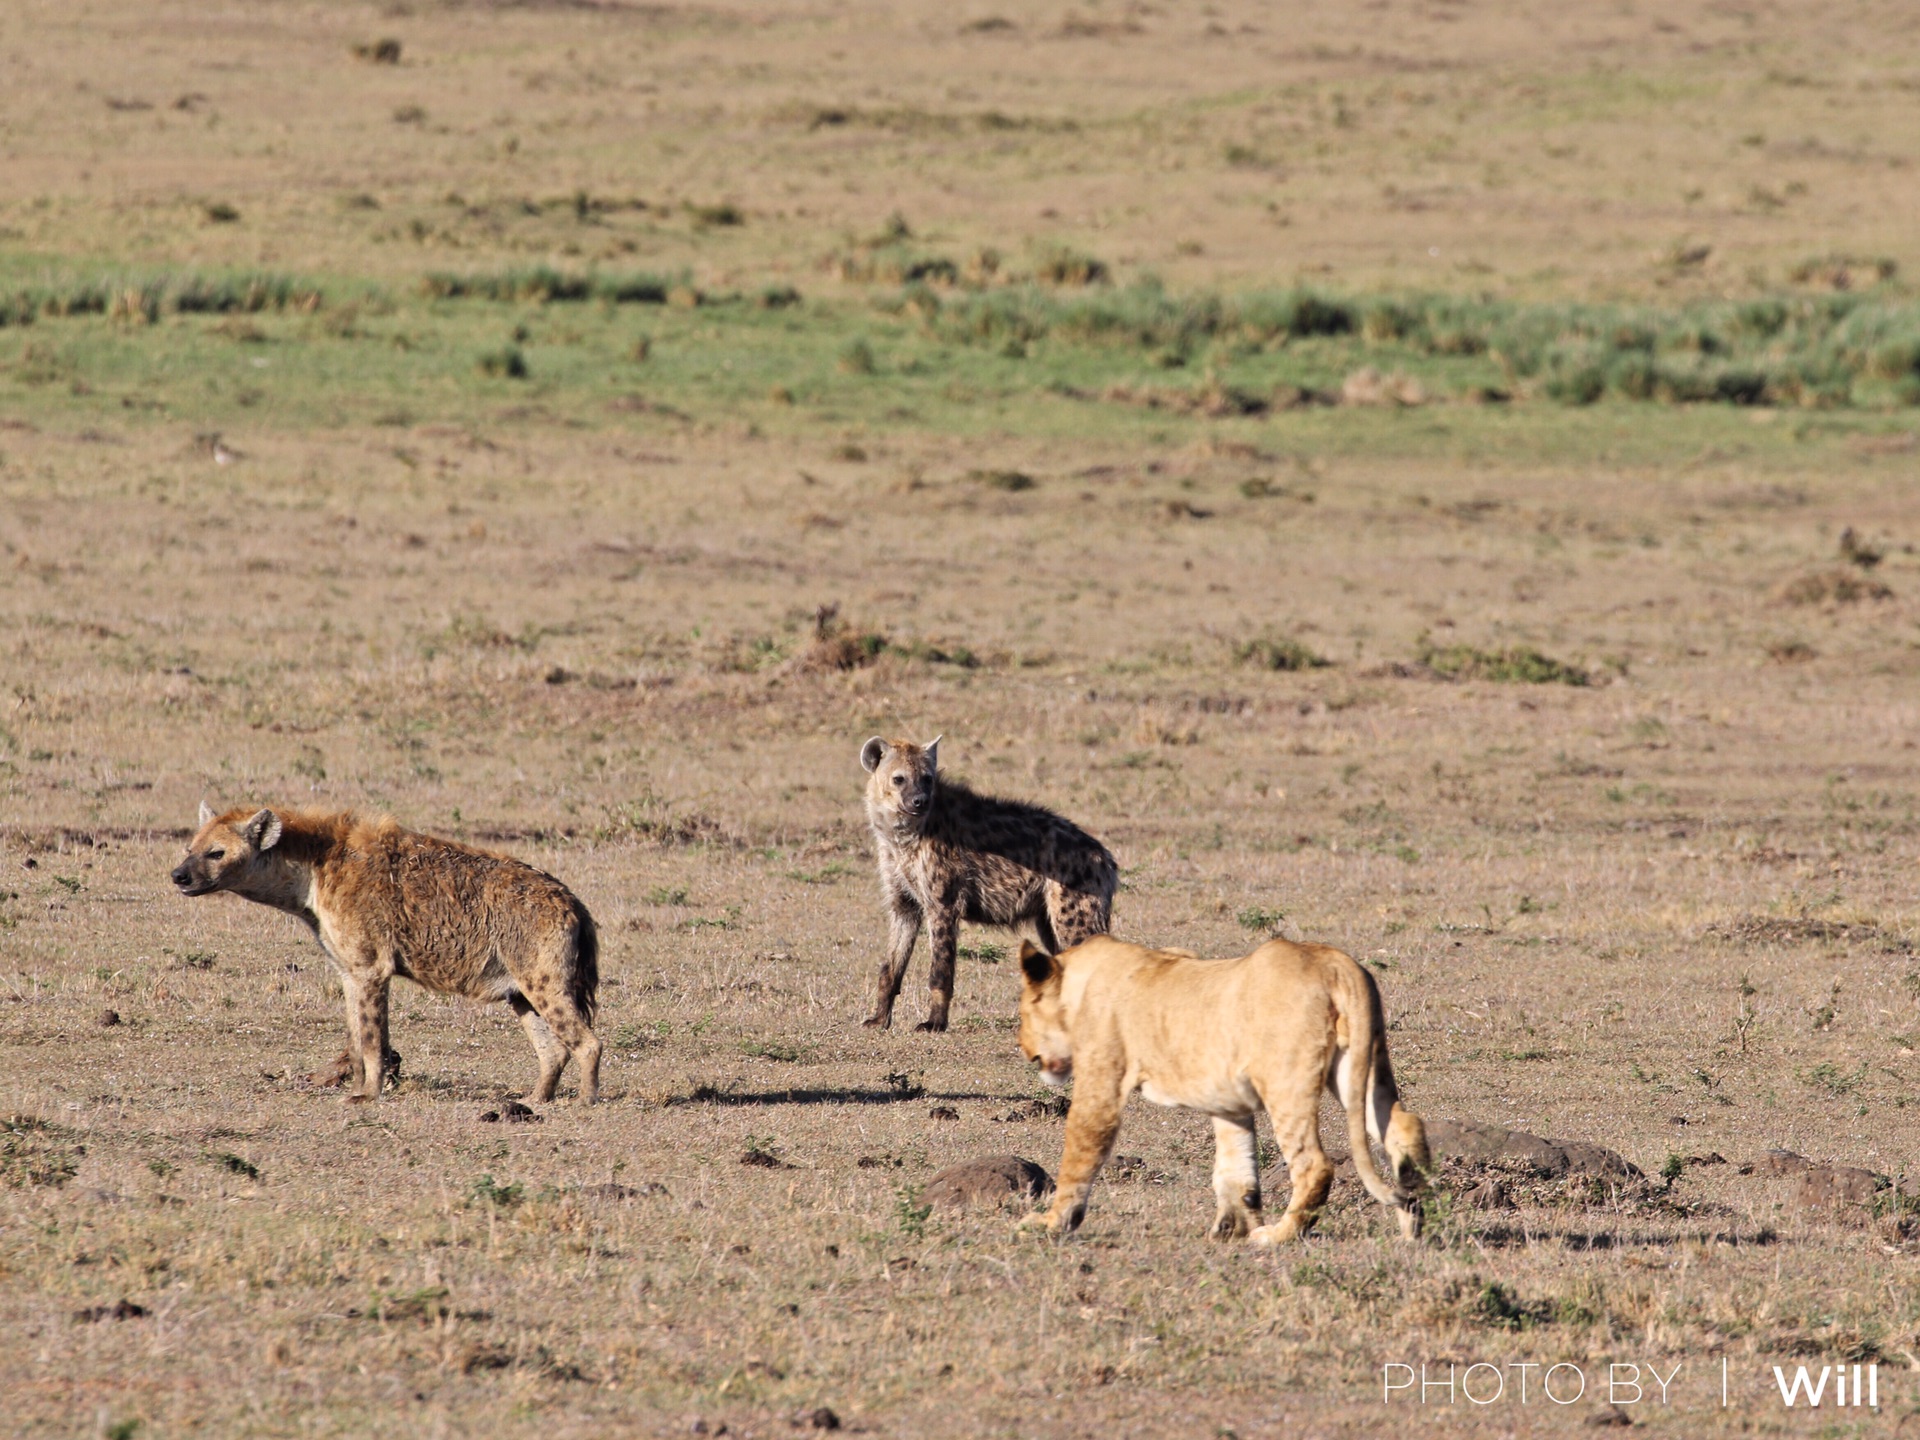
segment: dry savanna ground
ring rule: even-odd
[[[0,1117],[0,1372],[14,1432],[50,1436],[796,1434],[819,1422],[890,1436],[1549,1434],[1601,1417],[1608,1364],[1682,1366],[1668,1397],[1625,1407],[1653,1434],[1883,1433],[1920,1415],[1920,1247],[1898,1191],[1829,1214],[1802,1207],[1793,1178],[1740,1171],[1775,1146],[1899,1178],[1916,1168],[1920,1066],[1920,518],[1898,322],[1910,313],[1919,32],[1900,6],[1397,4],[1298,18],[1251,6],[38,5],[0,19]],[[1081,820],[1120,857],[1122,934],[1226,955],[1276,931],[1340,943],[1379,977],[1404,1095],[1416,1111],[1610,1145],[1646,1172],[1625,1186],[1504,1179],[1510,1206],[1477,1209],[1478,1170],[1442,1167],[1428,1242],[1413,1248],[1348,1184],[1309,1244],[1271,1255],[1210,1243],[1209,1126],[1136,1103],[1082,1232],[1059,1246],[1015,1236],[1010,1211],[929,1209],[922,1187],[948,1163],[1007,1152],[1056,1167],[1062,1128],[1017,1052],[1007,937],[969,930],[950,1034],[861,1029],[882,938],[856,753],[868,734],[944,735],[948,767]],[[566,879],[601,922],[606,1104],[485,1122],[533,1079],[532,1054],[507,1012],[397,989],[398,1085],[373,1108],[311,1083],[345,1040],[324,957],[295,922],[229,898],[182,900],[165,884],[199,800],[362,807],[522,856]],[[930,318],[1010,295],[1051,324],[1082,296],[1136,296],[1149,268],[1178,296],[1313,284],[1370,321],[1372,297],[1415,290],[1525,308],[1615,301],[1674,316],[1861,297],[1894,319],[1852,389],[1590,396],[1381,325],[1088,342],[1064,322],[981,343]],[[1382,1402],[1383,1365],[1576,1364],[1590,1387],[1575,1405]],[[1881,1414],[1782,1408],[1770,1366],[1879,1363]],[[659,294],[556,296],[551,276],[663,275]],[[463,297],[422,277],[527,274],[550,278]],[[1405,366],[1386,404],[1345,381]],[[255,305],[248,273],[295,277]],[[900,1011],[919,1018],[924,955]]]

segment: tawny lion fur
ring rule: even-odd
[[[597,1100],[600,1047],[591,1030],[598,978],[598,934],[586,907],[560,881],[518,860],[406,830],[389,818],[302,810],[236,809],[216,815],[203,803],[198,828],[171,879],[188,896],[226,891],[299,917],[312,929],[342,978],[353,1067],[348,1099],[378,1100],[388,1053],[388,989],[394,976],[408,978],[433,991],[509,1003],[539,1057],[540,1076],[530,1098],[549,1101],[569,1057],[577,1063],[581,1101]]]
[[[1334,1174],[1318,1136],[1320,1094],[1330,1088],[1345,1112],[1354,1167],[1367,1191],[1396,1214],[1403,1234],[1416,1239],[1421,1223],[1420,1193],[1430,1161],[1423,1122],[1401,1106],[1388,1057],[1382,1001],[1372,976],[1339,949],[1274,940],[1235,960],[1203,960],[1187,952],[1154,950],[1100,936],[1053,956],[1023,944],[1019,1043],[1050,1084],[1074,1084],[1057,1187],[1050,1208],[1022,1222],[1059,1234],[1080,1224],[1095,1176],[1111,1152],[1126,1099],[1137,1089],[1151,1103],[1188,1107],[1213,1116],[1216,1141],[1214,1185],[1218,1208],[1210,1235],[1274,1245],[1306,1234],[1324,1203]],[[1278,1223],[1262,1225],[1255,1126],[1264,1107],[1291,1179],[1290,1204]],[[1369,1138],[1382,1143],[1396,1183],[1382,1180],[1370,1153]]]
[[[1100,842],[1056,813],[1035,805],[983,796],[938,772],[938,739],[925,746],[875,736],[862,746],[861,761],[869,776],[865,797],[890,924],[889,948],[878,973],[874,1008],[866,1025],[887,1028],[922,923],[929,929],[929,1017],[916,1029],[944,1032],[949,1022],[960,922],[983,923],[1023,930],[1050,952],[1107,931],[1119,873],[1113,857]]]

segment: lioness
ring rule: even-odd
[[[1125,1101],[1136,1088],[1152,1103],[1190,1107],[1213,1116],[1216,1139],[1214,1239],[1248,1236],[1258,1245],[1276,1244],[1305,1234],[1325,1200],[1334,1172],[1319,1144],[1318,1111],[1322,1087],[1330,1087],[1346,1112],[1354,1166],[1369,1193],[1396,1213],[1403,1235],[1417,1239],[1421,1225],[1420,1191],[1430,1159],[1422,1121],[1400,1105],[1386,1049],[1382,1003],[1372,976],[1341,950],[1274,940],[1235,960],[1202,960],[1187,952],[1155,950],[1099,936],[1052,956],[1023,942],[1019,1044],[1052,1086],[1075,1080],[1059,1176],[1051,1207],[1021,1222],[1059,1234],[1080,1224],[1094,1177],[1111,1152]],[[1292,1181],[1291,1203],[1277,1224],[1262,1225],[1254,1126],[1265,1107]],[[1397,1184],[1383,1181],[1369,1152],[1369,1136],[1383,1144]]]

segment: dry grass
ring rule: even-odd
[[[1073,1413],[1153,1430],[1170,1392],[1244,1434],[1280,1412],[1335,1427],[1376,1423],[1373,1366],[1399,1356],[1731,1358],[1755,1388],[1777,1358],[1901,1353],[1918,1318],[1879,1290],[1881,1232],[1798,1215],[1781,1184],[1688,1166],[1657,1206],[1516,1193],[1519,1212],[1443,1206],[1434,1245],[1401,1251],[1360,1198],[1342,1197],[1314,1246],[1272,1258],[1208,1247],[1205,1125],[1141,1106],[1120,1142],[1146,1178],[1103,1185],[1083,1238],[1058,1251],[1016,1241],[1001,1216],[919,1215],[914,1188],[948,1160],[1009,1150],[1055,1165],[1059,1135],[1011,1044],[1012,977],[991,945],[963,964],[956,1032],[940,1039],[857,1029],[881,934],[858,815],[857,743],[872,731],[933,734],[982,783],[1058,803],[1110,840],[1128,872],[1118,914],[1129,933],[1222,953],[1245,946],[1248,919],[1340,941],[1378,967],[1395,1020],[1395,1062],[1417,1107],[1614,1144],[1652,1174],[1674,1153],[1750,1158],[1777,1144],[1894,1173],[1908,1164],[1916,816],[1906,601],[1832,611],[1815,661],[1789,672],[1755,665],[1771,575],[1826,554],[1840,517],[1897,528],[1902,480],[1868,460],[1790,516],[1734,504],[1745,476],[1560,478],[1377,463],[1326,466],[1308,508],[1240,495],[1252,459],[1196,459],[1190,493],[1231,524],[1143,526],[1122,485],[1036,487],[1012,511],[960,508],[938,487],[853,505],[863,480],[769,482],[751,443],[691,440],[652,451],[637,488],[620,438],[430,436],[408,466],[377,436],[259,441],[239,485],[202,450],[14,432],[8,441],[5,615],[17,669],[5,724],[6,1044],[15,1055],[4,1205],[15,1392],[34,1417],[107,1409],[163,1433],[278,1430],[267,1411],[346,1433],[396,1413],[572,1434],[621,1416],[671,1430],[689,1413],[758,1430],[817,1404],[880,1429],[1066,1431]],[[379,1111],[350,1110],[300,1079],[338,1052],[341,1026],[312,942],[264,910],[172,897],[163,876],[200,795],[389,807],[411,823],[504,845],[564,875],[604,924],[610,1104],[514,1127],[479,1121],[529,1080],[531,1057],[506,1015],[406,993],[394,1023],[405,1079]],[[1471,623],[1485,648],[1614,658],[1586,688],[1359,677]],[[737,665],[737,637],[776,633],[804,653],[854,634],[924,635],[939,622],[1005,659],[967,670],[886,646],[857,664]],[[1195,605],[1225,634],[1282,624],[1340,664],[1287,670],[1194,643]],[[1021,448],[1000,465],[1054,475],[1089,457]],[[1294,558],[1280,616],[1261,577],[1282,540]],[[150,1313],[78,1327],[72,1314],[127,1299]],[[843,596],[858,626],[828,608],[791,615],[794,594]],[[829,532],[792,523],[821,504],[846,517]],[[892,466],[937,467],[934,437]],[[1095,575],[1073,560],[1089,545],[1117,559]]]
[[[1415,1423],[1379,1402],[1382,1363],[1684,1361],[1671,1434],[1782,1426],[1767,1366],[1879,1359],[1890,1412],[1914,1411],[1913,1216],[1803,1211],[1791,1176],[1739,1169],[1774,1145],[1899,1175],[1916,1159],[1920,819],[1912,437],[1881,414],[1570,410],[1543,430],[1524,406],[1416,406],[1391,374],[1358,387],[1393,404],[1323,406],[1352,371],[1329,371],[1280,404],[1196,369],[1069,433],[942,342],[846,321],[809,372],[738,378],[791,425],[728,399],[736,350],[697,350],[726,296],[775,344],[838,287],[945,256],[961,286],[1049,278],[1049,315],[1094,314],[1152,267],[1181,285],[1420,289],[1595,303],[1799,287],[1895,294],[1913,272],[1911,33],[1890,5],[1850,13],[1432,6],[1291,16],[1254,6],[1017,11],[430,4],[248,9],[35,3],[0,14],[9,62],[0,269],[83,318],[39,321],[0,357],[0,1141],[0,1385],[24,1434],[349,1435],[799,1433],[821,1407],[871,1434],[1379,1434]],[[1060,1248],[1015,1239],[1006,1214],[929,1211],[920,1188],[946,1162],[1007,1151],[1056,1166],[1061,1123],[1017,1055],[1005,937],[968,933],[952,1034],[860,1030],[883,933],[858,800],[866,735],[945,733],[942,757],[984,787],[1057,805],[1115,848],[1126,934],[1223,954],[1277,929],[1342,943],[1380,976],[1402,1085],[1416,1110],[1613,1145],[1657,1180],[1600,1188],[1445,1166],[1429,1244],[1407,1249],[1344,1187],[1313,1244],[1272,1256],[1210,1245],[1206,1124],[1136,1105],[1082,1235]],[[607,1105],[514,1114],[533,1061],[509,1015],[401,990],[393,1019],[402,1080],[381,1106],[348,1108],[322,1083],[344,1037],[322,956],[298,926],[252,906],[173,896],[166,875],[200,798],[359,806],[526,856],[572,884],[602,923]],[[619,325],[620,396],[573,404],[568,334]],[[165,408],[116,366],[205,325],[220,359],[166,365]],[[1462,1434],[1562,1434],[1571,1411],[1455,1407]],[[321,399],[296,420],[248,387],[303,362]],[[433,329],[450,285],[513,311]],[[148,284],[68,286],[69,261]]]

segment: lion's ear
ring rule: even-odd
[[[1057,967],[1054,956],[1023,939],[1021,946],[1020,957],[1021,968],[1028,981],[1036,987],[1045,985],[1056,973]]]

